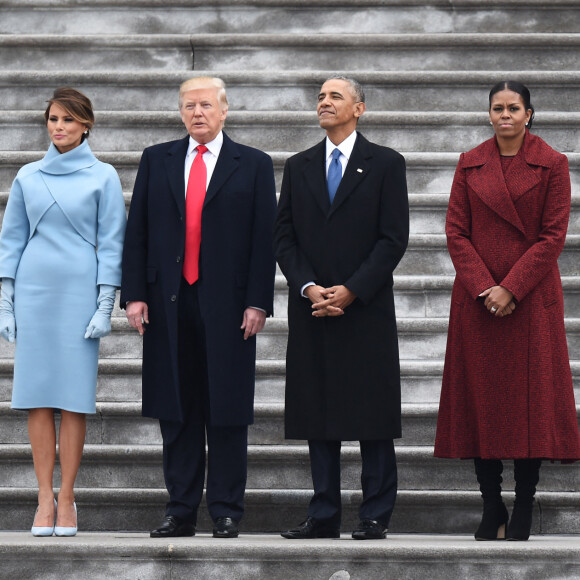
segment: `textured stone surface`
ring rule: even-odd
[[[77,68],[80,57],[86,69],[100,70],[151,69],[264,70],[281,68],[292,71],[300,61],[300,69],[319,70],[334,70],[338,59],[343,70],[355,70],[364,57],[365,70],[482,70],[494,68],[498,58],[506,49],[510,49],[510,65],[519,70],[576,70],[576,54],[580,41],[579,34],[505,34],[489,33],[467,34],[312,34],[226,34],[201,33],[193,35],[177,34],[114,35],[108,34],[87,36],[69,35],[0,35],[0,45],[3,56],[3,69],[20,70]]]
[[[466,151],[492,136],[487,113],[421,112],[380,112],[371,110],[362,117],[358,128],[371,140],[404,152],[421,152],[427,150],[442,152]],[[315,112],[263,111],[236,111],[234,101],[226,122],[227,132],[234,140],[268,151],[299,150],[307,143],[315,143],[323,138],[323,133],[318,124]],[[149,145],[182,137],[185,133],[178,111],[156,112],[97,111],[97,122],[89,140],[94,151],[138,151]],[[41,151],[49,145],[48,135],[42,129],[43,111],[14,111],[0,118],[0,150],[10,151],[16,143],[26,143],[28,148]],[[556,149],[568,152],[578,152],[577,130],[580,125],[580,113],[545,112],[540,114],[534,125],[534,132],[546,140]]]
[[[402,152],[406,158],[408,187],[410,193],[437,194],[448,193],[451,186],[456,165],[459,158],[459,153],[435,152],[429,154],[422,152]],[[113,164],[118,171],[124,191],[130,191],[133,186],[138,164],[141,157],[141,151],[123,152],[102,152],[97,151],[96,155],[102,161]],[[0,190],[8,192],[19,167],[26,163],[38,160],[44,155],[44,151],[0,151]],[[578,195],[580,191],[580,153],[568,153],[573,194]],[[293,152],[269,152],[273,160],[277,186],[279,190],[282,175],[283,167],[286,160]]]
[[[191,538],[179,538],[168,540],[152,540],[144,534],[85,534],[70,539],[52,538],[38,540],[24,534],[0,534],[1,556],[6,577],[33,577],[42,571],[42,577],[50,580],[75,576],[82,565],[83,577],[105,580],[112,577],[147,580],[205,579],[242,580],[260,578],[275,580],[311,580],[345,579],[358,580],[399,578],[403,579],[430,578],[437,580],[462,579],[484,580],[499,577],[508,579],[573,578],[580,574],[580,553],[573,539],[563,536],[540,536],[527,543],[483,542],[476,544],[471,535],[445,536],[420,536],[391,534],[387,540],[375,542],[354,542],[346,533],[338,540],[288,541],[274,535],[242,536],[235,540],[216,540],[204,534]]]
[[[174,33],[210,32],[214,33],[251,32],[266,30],[273,32],[358,33],[362,30],[368,33],[429,33],[472,32],[575,32],[580,28],[580,19],[573,0],[555,3],[467,1],[438,0],[427,3],[409,2],[359,1],[343,2],[317,1],[315,5],[304,0],[245,2],[231,0],[207,2],[176,0],[101,2],[98,12],[91,11],[91,5],[77,2],[69,8],[66,4],[58,11],[50,10],[50,2],[19,0],[8,0],[3,3],[3,17],[0,22],[0,33],[26,34],[33,30],[39,33],[76,34],[80,28],[86,34],[109,33]],[[332,12],[322,9],[332,5]]]
[[[400,490],[397,499],[397,504],[390,527],[392,533],[462,533],[473,534],[481,518],[482,502],[473,477],[471,491],[434,491]],[[167,494],[164,489],[80,489],[76,492],[80,531],[121,531],[148,530],[155,526],[163,515]],[[304,519],[312,491],[308,489],[292,490],[249,489],[246,494],[245,513],[241,526],[242,532],[277,532],[297,524]],[[562,492],[539,492],[533,515],[533,534],[578,533],[577,511],[580,507],[577,494]],[[27,530],[36,505],[36,493],[34,489],[20,489],[0,488],[0,529]],[[342,493],[343,516],[341,530],[352,531],[358,520],[358,511],[362,497],[360,491],[344,489]],[[212,525],[203,500],[198,513],[198,528],[202,533],[210,530]],[[510,511],[514,494],[508,491],[503,495]]]
[[[22,70],[16,71],[0,70],[0,109],[15,110],[43,110],[47,99],[57,85],[70,84],[86,92],[91,98],[97,110],[144,111],[176,111],[178,85],[193,75],[210,74],[221,76],[228,85],[228,97],[232,110],[313,111],[320,84],[332,72],[321,70],[201,70],[128,70],[120,72],[99,70],[86,70],[82,68],[65,71]],[[501,78],[516,77],[532,87],[535,106],[538,113],[577,111],[576,87],[580,76],[580,71],[537,71],[527,66],[523,71],[508,70],[460,71],[366,71],[357,67],[352,73],[363,84],[369,111],[419,112],[456,110],[461,113],[472,111],[479,115],[487,109],[487,91]],[[16,143],[15,148],[25,149],[25,145]]]
[[[86,447],[77,481],[78,488],[132,488],[163,489],[161,445],[112,445],[90,444]],[[474,489],[475,483],[472,461],[447,460],[434,458],[432,445],[414,446],[397,442],[397,454],[399,485],[401,490],[418,490],[425,493],[430,490]],[[310,469],[307,446],[295,441],[281,445],[250,445],[248,455],[249,464],[247,485],[249,489],[278,490],[311,489]],[[0,466],[10,487],[35,487],[30,448],[25,444],[4,446],[0,451]],[[580,485],[580,470],[575,466],[545,463],[539,488],[556,492],[574,492]],[[360,457],[358,445],[344,444],[342,452],[342,484],[345,489],[358,489],[360,485]],[[504,489],[513,489],[510,461],[506,461]],[[57,471],[55,482],[60,478]]]

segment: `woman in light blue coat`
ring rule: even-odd
[[[108,335],[116,288],[121,282],[120,266],[125,225],[125,207],[119,178],[113,167],[96,159],[86,140],[94,123],[92,104],[86,96],[70,87],[56,90],[45,112],[46,125],[52,143],[44,159],[21,167],[12,186],[0,235],[0,277],[2,281],[0,300],[0,336],[15,344],[12,408],[29,410],[28,429],[39,490],[37,511],[31,532],[35,535],[75,535],[77,530],[74,485],[83,452],[86,427],[85,413],[95,413],[99,338]],[[56,458],[55,410],[60,411],[59,448],[61,483],[57,503],[53,490],[53,474]]]

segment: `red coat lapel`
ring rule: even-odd
[[[526,233],[513,201],[533,187],[540,181],[534,172],[527,164],[521,152],[512,163],[510,174],[517,177],[510,180],[510,191],[507,187],[501,165],[499,151],[494,137],[464,155],[463,167],[473,169],[467,173],[467,183],[478,196],[490,209],[519,230],[525,235]]]

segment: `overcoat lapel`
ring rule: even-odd
[[[165,165],[170,186],[171,191],[182,217],[185,218],[185,190],[184,169],[185,159],[189,143],[189,136],[175,143],[168,151],[168,155],[165,159]]]
[[[467,157],[465,166],[474,168],[467,174],[467,181],[469,185],[478,196],[490,209],[519,230],[525,235],[526,231],[517,212],[510,192],[507,188],[503,173],[498,149],[494,139],[485,143],[486,147],[477,153],[474,151]]]
[[[371,168],[370,158],[372,160],[372,153],[367,140],[362,135],[358,134],[351,156],[348,162],[342,179],[337,190],[335,198],[330,208],[329,218],[348,197],[362,182],[365,179]]]
[[[311,156],[306,159],[303,170],[305,177],[305,183],[321,209],[326,216],[330,208],[330,203],[326,181],[325,168],[325,139],[320,143],[311,149]]]
[[[223,136],[223,144],[214,170],[209,184],[204,202],[204,208],[213,199],[223,185],[229,178],[234,171],[238,168],[240,155],[238,148],[234,142],[224,133]]]
[[[527,154],[526,139],[520,153],[514,159],[507,172],[507,176],[518,176],[509,180],[510,184],[509,189],[513,201],[515,202],[526,193],[539,184],[541,180],[538,175],[528,163]]]

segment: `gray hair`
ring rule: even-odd
[[[341,75],[337,75],[329,78],[325,82],[332,80],[340,80],[344,81],[348,83],[351,91],[352,96],[355,98],[355,102],[365,102],[365,95],[362,87],[360,83],[354,79]]]

